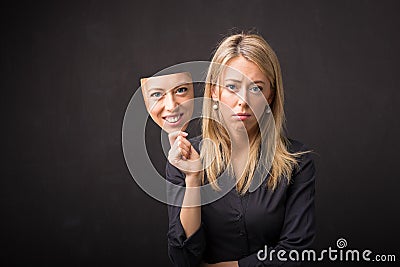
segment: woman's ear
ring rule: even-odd
[[[219,89],[217,85],[211,85],[211,95],[213,100],[215,101],[219,101]]]

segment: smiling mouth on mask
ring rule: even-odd
[[[181,114],[171,115],[170,115],[163,117],[168,123],[175,123],[180,120],[180,119],[183,115],[183,113],[179,113]]]

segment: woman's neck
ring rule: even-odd
[[[232,153],[242,153],[249,150],[250,149],[250,145],[253,141],[254,139],[254,135],[246,133],[248,132],[246,131],[233,131],[235,132],[230,132],[231,144],[232,149]]]

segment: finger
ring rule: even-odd
[[[190,149],[189,154],[190,152],[191,157],[194,159],[196,159],[200,158],[200,157],[199,153],[195,150],[193,146],[191,146]]]
[[[190,151],[191,145],[191,143],[183,137],[179,136],[177,139],[178,143],[178,147],[184,148],[189,151]]]
[[[185,144],[188,148],[192,146],[190,141],[185,138],[187,137],[180,136],[178,137],[179,141],[180,141]]]
[[[183,144],[179,142],[178,144],[179,148],[180,154],[187,159],[188,158],[190,158],[190,151],[186,146],[182,145]]]
[[[192,152],[192,147],[191,143],[184,138],[180,137],[177,138],[179,138],[178,143],[178,147],[179,147],[187,151],[189,155],[190,156]]]
[[[172,132],[168,134],[168,138],[171,146],[172,146],[179,135],[180,133],[180,131],[174,131],[176,132]]]
[[[180,136],[186,137],[188,134],[188,133],[181,131],[174,131],[176,132],[171,132],[173,133],[168,134],[168,138],[171,146],[175,143],[176,139]]]

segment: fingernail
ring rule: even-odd
[[[189,134],[186,132],[180,132],[185,136],[187,136]]]

